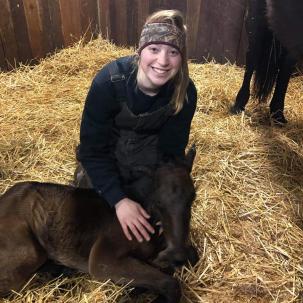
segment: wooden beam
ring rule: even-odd
[[[69,46],[80,39],[81,35],[81,29],[80,6],[80,1],[78,0],[59,0],[61,16],[63,37],[65,46]]]
[[[135,0],[128,0],[127,3],[127,23],[128,23],[126,27],[127,29],[127,43],[128,45],[137,46],[138,42],[139,35],[138,32],[138,2]]]
[[[98,17],[98,8],[97,1],[93,0],[80,0],[80,8],[81,30],[81,35],[84,35],[84,39],[87,41],[91,39],[93,37],[95,38],[99,32]]]
[[[186,17],[187,31],[187,35],[188,57],[191,58],[196,58],[197,45],[197,41],[199,33],[199,26],[201,6],[201,0],[187,0],[187,7],[186,9],[187,13]]]
[[[110,39],[112,30],[111,28],[110,9],[110,0],[97,0],[98,2],[98,8],[99,22],[99,26],[102,37],[106,39]]]
[[[48,6],[49,18],[49,31],[51,38],[53,47],[51,48],[55,49],[57,48],[59,49],[63,47],[64,45],[64,41],[62,29],[62,22],[60,10],[60,5],[59,0],[41,0],[43,3],[47,2]]]
[[[0,4],[1,8],[0,13],[0,67],[5,70],[9,69],[9,66],[15,66],[15,61],[18,61],[18,51],[16,43],[16,39],[13,24],[10,8],[8,0],[0,0]]]
[[[148,15],[149,15],[150,7],[149,8],[150,1],[146,0],[137,0],[137,10],[138,8],[137,15],[138,15],[137,20],[137,35],[138,39],[139,39],[142,29],[143,26]]]
[[[127,9],[127,0],[111,0],[110,13],[110,18],[112,27],[111,38],[116,44],[126,46],[128,41],[127,40],[127,27],[129,26],[128,22]]]
[[[39,8],[39,3],[35,0],[27,0],[25,1],[24,2],[24,7],[25,15],[28,31],[29,39],[31,47],[32,55],[35,58],[41,58],[45,55],[45,51],[43,47],[43,35],[46,33],[43,33],[42,23],[40,14],[41,10],[41,8]]]
[[[15,41],[17,48],[18,52],[18,56],[17,60],[18,62],[27,63],[33,58],[28,33],[27,26],[24,9],[23,0],[11,0],[9,1],[12,20],[15,36],[16,41]]]

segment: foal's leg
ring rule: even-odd
[[[95,278],[102,281],[111,278],[115,283],[123,285],[128,284],[129,286],[138,287],[150,290],[159,295],[155,302],[178,303],[181,297],[181,290],[178,281],[173,277],[163,273],[159,270],[139,260],[129,256],[121,257],[116,257],[114,247],[108,248],[100,243],[96,243],[92,249],[89,259],[89,273]]]
[[[274,123],[283,124],[288,123],[283,113],[284,109],[284,102],[287,89],[290,77],[294,69],[296,61],[288,55],[285,55],[282,60],[279,72],[277,77],[275,90],[270,105],[270,114],[272,119]]]
[[[15,218],[1,218],[0,223],[0,296],[7,295],[12,290],[19,290],[39,267],[45,262],[47,258],[46,254],[40,245],[33,236],[29,230],[26,222],[20,220]]]

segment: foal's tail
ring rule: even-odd
[[[259,55],[256,63],[255,70],[253,86],[253,96],[259,100],[259,102],[266,102],[274,87],[279,70],[281,62],[282,62],[283,50],[281,43],[274,37],[272,32],[268,29],[266,33],[264,34],[263,41],[261,41],[261,46],[259,51]]]

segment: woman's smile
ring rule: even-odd
[[[165,69],[157,67],[154,67],[152,66],[153,71],[160,76],[164,76],[168,73],[169,73],[170,70],[169,69]]]

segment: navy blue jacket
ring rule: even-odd
[[[114,118],[120,110],[120,105],[115,96],[115,88],[110,78],[110,74],[107,65],[99,71],[93,80],[87,96],[83,112],[80,133],[80,143],[78,155],[78,159],[86,171],[96,191],[100,193],[111,206],[113,206],[126,196],[122,189],[119,173],[115,160],[110,148],[112,129],[114,126]],[[163,155],[184,156],[189,137],[191,122],[196,108],[197,96],[196,88],[191,80],[187,92],[188,100],[178,114],[171,116],[159,132],[159,150]],[[131,63],[131,57],[124,57],[117,60],[118,67],[127,77],[126,85],[127,103],[130,110],[135,114],[139,114],[154,111],[169,103],[172,96],[173,90],[172,84],[168,83],[163,86],[157,95],[153,96],[146,95],[136,86],[136,71]]]

